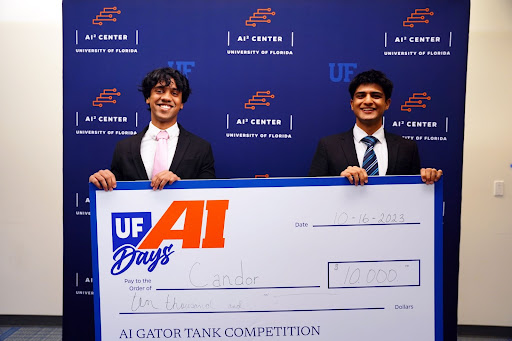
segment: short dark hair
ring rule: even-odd
[[[171,83],[171,79],[174,79],[177,88],[182,94],[182,101],[184,104],[187,100],[191,92],[188,79],[182,74],[178,71],[174,69],[169,67],[161,68],[149,72],[143,80],[138,90],[143,93],[145,99],[149,98],[151,93],[151,89],[152,89],[161,82],[164,82],[166,87]]]
[[[392,93],[393,87],[393,83],[386,76],[383,72],[372,69],[364,72],[360,73],[354,77],[349,86],[349,92],[352,99],[354,98],[354,95],[358,87],[363,84],[376,84],[381,86],[384,92],[385,98],[386,100],[390,98]]]

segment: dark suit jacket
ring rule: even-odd
[[[210,144],[201,138],[187,131],[179,124],[180,132],[175,154],[169,170],[177,175],[182,179],[206,179],[215,178],[214,161],[212,150]],[[140,151],[141,141],[149,126],[135,135],[119,141],[114,152],[111,165],[111,171],[115,176],[117,181],[149,180],[141,156]]]
[[[353,129],[346,132],[322,138],[319,143],[310,168],[309,176],[339,176],[341,172],[349,166],[359,166],[354,142]],[[414,141],[405,139],[398,135],[385,132],[385,136],[388,149],[388,167],[386,175],[415,175],[420,174],[420,160],[417,146]]]

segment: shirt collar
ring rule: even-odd
[[[353,130],[354,140],[360,143],[362,139],[368,135],[366,132],[359,127],[358,127],[356,123]],[[377,143],[381,143],[385,140],[384,129],[382,125],[372,136],[373,136],[379,140]]]
[[[166,129],[165,129],[169,135],[169,139],[176,137],[178,137],[180,131],[177,123],[176,123],[170,127]],[[149,126],[149,127],[146,134],[148,134],[151,138],[156,140],[156,138],[157,134],[162,130],[158,128],[151,122],[150,121]]]

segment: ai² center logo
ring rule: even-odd
[[[431,97],[426,94],[428,93],[424,92],[422,93],[413,93],[413,95],[407,100],[405,102],[401,107],[401,111],[406,111],[411,112],[413,108],[421,108],[425,109],[427,104],[423,101],[430,101]]]
[[[196,249],[201,248],[224,248],[224,231],[226,212],[229,206],[229,200],[191,200],[189,201],[174,201],[154,226],[152,228],[152,219],[151,212],[115,212],[111,213],[113,257],[113,264],[111,270],[111,275],[120,275],[133,266],[146,266],[149,273],[154,271],[158,265],[165,265],[169,263],[171,255],[177,251],[173,243],[164,242],[182,240],[182,248]],[[207,211],[204,237],[201,242],[202,228],[205,210]],[[178,219],[185,214],[183,225],[179,224]]]
[[[419,93],[414,93],[401,105],[400,110],[406,112],[411,112],[414,110],[424,110],[427,106],[425,101],[430,101],[432,97],[428,95],[427,92],[417,92]],[[413,120],[409,119],[407,120],[403,120],[393,121],[392,126],[395,127],[400,127],[405,126],[409,128],[437,128],[437,122],[433,121],[425,121]]]
[[[294,55],[294,30],[289,31],[289,25],[285,25],[285,29],[281,28],[273,23],[271,17],[276,16],[276,12],[269,8],[259,8],[249,16],[245,21],[245,25],[241,27],[240,19],[232,23],[237,27],[235,32],[227,30],[227,48],[226,53],[229,55],[259,55],[268,56],[273,55],[277,56]]]
[[[431,96],[428,95],[427,92],[418,92],[420,93],[415,93],[407,99],[401,107],[401,111],[410,112],[414,110],[422,110],[428,107],[427,106],[426,101],[431,101]],[[405,125],[409,128],[438,128],[438,122],[436,121],[407,120],[408,121],[394,121],[392,126],[401,126]]]
[[[102,91],[98,97],[97,96],[95,100],[93,100],[92,105],[98,107],[102,108],[104,103],[109,103],[114,104],[118,101],[114,98],[121,96],[121,93],[117,91],[117,88],[108,89],[108,88]]]
[[[424,26],[432,24],[431,20],[434,15],[434,11],[429,8],[417,8],[406,17],[406,20],[401,20],[399,27],[396,22],[391,30],[384,32],[384,56],[450,56],[452,44],[452,32],[444,32],[438,31],[442,24],[436,20],[437,25],[431,26]],[[421,26],[421,30],[416,29]]]
[[[83,30],[75,29],[75,53],[84,54],[134,54],[138,53],[139,37],[139,29],[131,29],[124,31],[119,31],[115,24],[118,20],[122,12],[115,6],[113,7],[104,7],[101,11],[92,18],[92,25],[88,24],[86,29]]]
[[[248,20],[244,21],[246,26],[255,27],[259,23],[271,23],[271,18],[270,20],[269,16],[275,16],[276,12],[274,10],[273,12],[271,8],[266,8],[262,9],[259,9],[250,16]]]
[[[116,113],[115,105],[121,96],[121,92],[116,88],[104,88],[92,101],[93,112],[86,113],[77,111],[75,113],[75,135],[87,135],[91,136],[96,135],[135,135],[139,120],[137,111],[132,115],[124,113]],[[107,113],[103,112],[107,109],[100,110],[105,106],[110,107],[111,112]]]
[[[264,91],[257,91],[255,95],[244,104],[244,108],[246,109],[255,110],[256,106],[270,106],[270,103],[268,99],[274,99],[275,95],[273,94],[268,90]]]
[[[102,26],[104,22],[114,22],[118,21],[114,14],[121,14],[121,12],[118,8],[114,6],[115,7],[106,7],[92,20],[92,24]]]
[[[415,24],[427,24],[430,22],[427,18],[427,16],[433,16],[434,14],[435,13],[428,8],[423,8],[425,9],[417,9],[412,13],[410,15],[404,22],[403,20],[403,26],[405,27],[409,27],[411,28],[415,26]]]
[[[431,116],[429,112],[427,103],[431,102],[432,98],[426,91],[414,93],[400,106],[400,111],[412,114],[407,114],[406,119],[393,121],[392,126],[408,128],[408,132],[415,132],[410,135],[401,135],[405,138],[418,141],[424,140],[427,141],[447,141],[447,136],[442,133],[443,125],[442,121],[432,120],[425,120],[424,116]],[[448,134],[448,116],[445,119],[444,133]]]
[[[272,112],[269,108],[271,107],[273,100],[277,97],[271,90],[259,90],[248,99],[243,102],[243,113],[234,115],[226,114],[226,138],[257,139],[291,139],[293,127],[293,114]]]

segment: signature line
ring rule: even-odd
[[[264,310],[242,311],[205,311],[183,312],[132,312],[118,313],[121,315],[127,315],[150,314],[221,314],[244,313],[263,313],[286,312],[311,312],[334,311],[347,311],[370,310],[383,310],[386,308],[380,307],[370,307],[368,308],[344,308],[322,309],[302,309],[280,310]]]
[[[313,225],[313,227],[336,227],[355,226],[381,226],[400,225],[418,225],[422,223],[417,222],[413,222],[411,223],[391,223],[371,224],[339,224],[319,225]]]
[[[286,287],[256,287],[234,288],[162,288],[158,289],[158,288],[155,290],[168,291],[177,291],[198,290],[244,290],[265,289],[294,289],[315,288],[320,288],[320,286],[290,286]]]

